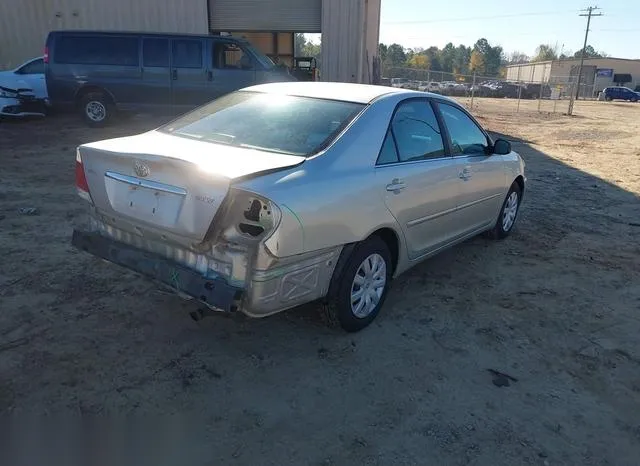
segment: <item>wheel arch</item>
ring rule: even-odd
[[[105,95],[109,99],[111,104],[115,105],[116,103],[115,99],[112,93],[103,87],[96,85],[91,84],[87,84],[77,89],[74,99],[76,106],[79,106],[83,97],[90,93],[100,93]]]

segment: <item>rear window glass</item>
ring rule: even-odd
[[[180,136],[241,147],[302,156],[311,156],[326,147],[355,117],[364,108],[363,104],[312,98],[240,91],[220,98],[160,128],[161,131]]]
[[[82,36],[59,36],[56,40],[54,62],[62,64],[85,64],[106,65],[139,66],[138,37]]]

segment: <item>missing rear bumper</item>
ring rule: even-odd
[[[106,237],[96,232],[89,232],[74,230],[72,240],[73,246],[91,254],[132,270],[148,278],[161,282],[169,287],[177,293],[182,293],[192,297],[215,309],[227,312],[234,310],[235,306],[242,298],[243,289],[229,285],[226,281],[220,278],[213,279],[207,278],[196,272],[162,256],[139,249]]]

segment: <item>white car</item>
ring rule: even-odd
[[[43,57],[39,57],[26,62],[15,69],[6,71],[0,71],[0,87],[11,89],[31,89],[36,99],[48,99],[44,70],[44,62]],[[20,117],[35,114],[34,112],[26,111],[21,107],[21,103],[17,98],[17,93],[0,89],[0,116]]]

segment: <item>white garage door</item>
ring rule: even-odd
[[[222,31],[226,32],[241,31],[272,31],[305,32],[312,33],[321,31],[321,22],[322,0],[209,0],[210,27],[212,31]]]

